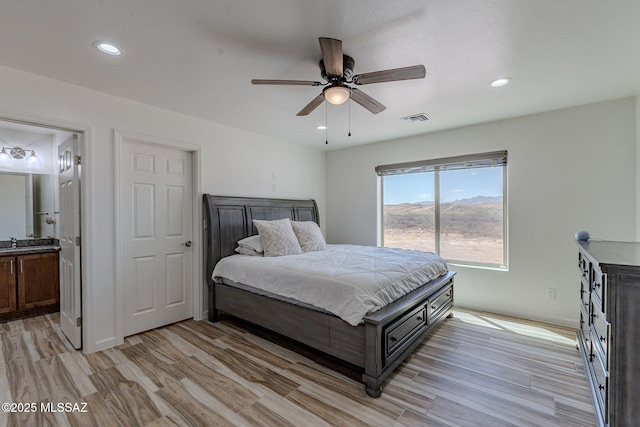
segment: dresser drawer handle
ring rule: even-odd
[[[593,281],[593,284],[594,288],[598,288],[600,287],[600,283],[596,282],[598,281]]]
[[[603,385],[599,384],[598,383],[598,387],[600,390],[604,390],[605,388]]]
[[[606,338],[602,336],[600,336],[599,339],[603,342],[607,341],[606,340]]]
[[[396,342],[398,340],[396,336],[391,336],[390,338],[392,342]]]
[[[418,322],[419,321],[422,321],[423,320],[422,316],[421,316],[417,317]]]
[[[431,309],[434,310],[438,309],[437,308],[437,306],[435,305],[431,305]]]

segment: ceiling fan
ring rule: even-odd
[[[420,79],[426,77],[426,70],[424,65],[418,65],[353,75],[355,61],[352,57],[343,54],[341,40],[330,38],[320,37],[319,42],[322,54],[322,58],[319,63],[321,75],[326,82],[299,80],[284,80],[252,79],[252,85],[289,85],[312,86],[325,86],[321,94],[317,96],[299,112],[296,116],[305,116],[311,113],[325,100],[334,105],[339,105],[351,99],[375,115],[387,109],[384,105],[362,91],[348,84],[363,85],[377,83],[416,79]]]

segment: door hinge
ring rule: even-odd
[[[75,245],[77,246],[81,246],[81,237],[79,236],[78,235],[75,239]]]
[[[74,165],[78,166],[81,165],[81,156],[77,155],[75,156],[74,157]]]
[[[82,327],[82,317],[78,317],[76,320],[76,327]]]

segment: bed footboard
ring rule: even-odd
[[[381,384],[408,355],[416,349],[433,329],[439,323],[445,318],[451,316],[453,311],[453,277],[455,273],[449,273],[434,281],[431,285],[417,293],[407,295],[406,301],[398,301],[392,305],[365,317],[365,330],[366,354],[363,378],[367,394],[372,397],[379,397],[382,393]]]

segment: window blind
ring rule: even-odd
[[[484,153],[444,158],[393,164],[376,166],[375,171],[379,176],[383,176],[414,173],[429,172],[437,170],[453,170],[505,166],[507,163],[507,150]]]

